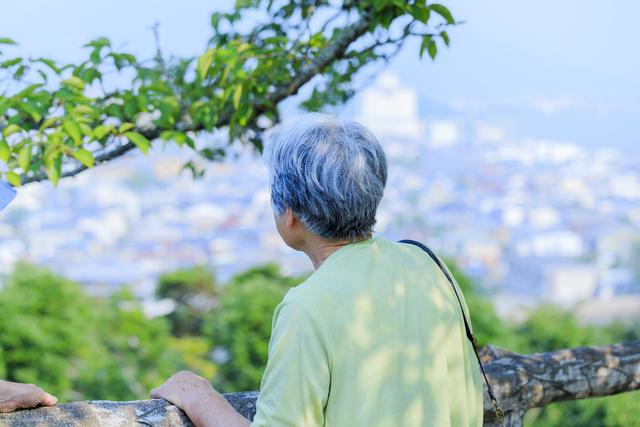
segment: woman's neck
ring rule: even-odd
[[[333,253],[342,247],[350,244],[360,242],[371,238],[371,235],[369,235],[350,240],[329,240],[313,236],[308,239],[304,248],[301,249],[310,259],[316,271],[324,261]]]

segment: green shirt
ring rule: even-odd
[[[381,426],[482,426],[483,388],[472,347],[466,337],[459,306],[450,284],[434,262],[419,248],[412,245],[395,243],[377,237],[344,246],[332,253],[305,282],[289,290],[274,312],[267,366],[262,379],[256,415],[251,427],[304,426],[370,427]]]

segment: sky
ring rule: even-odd
[[[435,62],[418,58],[418,42],[409,43],[388,67],[408,86],[419,94],[421,114],[426,118],[459,117],[471,120],[482,120],[507,129],[514,136],[544,138],[594,146],[614,146],[621,149],[634,150],[640,141],[640,57],[636,44],[640,37],[640,27],[634,22],[640,14],[640,2],[633,0],[613,0],[606,2],[590,0],[548,0],[526,1],[492,0],[479,1],[469,0],[443,1],[464,24],[450,30],[451,48],[442,50]],[[82,45],[93,38],[104,36],[111,38],[115,46],[131,51],[143,57],[152,55],[155,47],[151,26],[159,22],[161,43],[164,53],[181,56],[201,54],[210,35],[209,18],[213,8],[229,7],[230,1],[190,0],[185,2],[149,0],[122,1],[64,0],[4,0],[3,12],[0,16],[0,37],[11,37],[19,43],[18,51],[33,56],[45,56],[64,61],[77,61],[87,57]]]

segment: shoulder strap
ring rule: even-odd
[[[498,403],[487,377],[479,356],[477,346],[477,339],[473,334],[468,320],[466,316],[462,302],[456,286],[454,283],[447,270],[442,264],[438,257],[425,245],[415,240],[404,239],[398,242],[401,243],[411,244],[418,247],[428,254],[437,265],[450,283],[459,305],[463,319],[466,335],[471,344],[482,373],[485,382],[487,386],[487,391],[495,411],[497,422],[503,425],[504,416],[503,412]]]

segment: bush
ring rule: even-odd
[[[270,336],[274,309],[283,298],[289,288],[302,282],[305,278],[294,278],[283,276],[276,265],[270,265],[251,269],[234,277],[223,291],[219,307],[208,315],[204,326],[205,333],[215,348],[214,353],[219,355],[219,371],[215,384],[226,392],[246,390],[258,390],[268,355],[268,345]]]
[[[85,295],[80,285],[41,268],[20,264],[10,278],[6,287],[0,291],[0,374],[8,380],[35,383],[64,400],[99,399],[122,400],[147,398],[149,390],[180,369],[194,369],[213,376],[216,366],[207,359],[207,345],[203,338],[193,338],[186,341],[171,336],[169,325],[165,319],[149,319],[144,316],[139,302],[125,289],[115,294],[107,301],[96,300]]]

